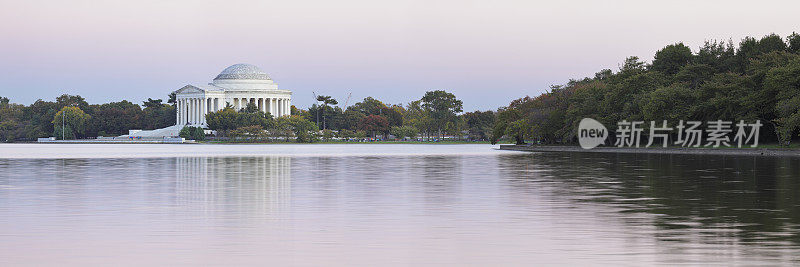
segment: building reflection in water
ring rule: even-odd
[[[288,206],[291,199],[291,158],[279,156],[266,156],[262,157],[195,157],[173,158],[176,164],[175,173],[175,201],[178,206],[191,206],[199,212],[213,213],[217,212],[230,213],[234,216],[265,216],[270,212],[279,211]]]

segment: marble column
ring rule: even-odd
[[[200,122],[201,124],[205,124],[205,115],[207,112],[207,107],[208,109],[207,102],[207,98],[203,97],[202,99],[201,97],[201,105]]]
[[[181,105],[180,110],[180,116],[181,118],[180,123],[181,125],[185,124],[186,116],[185,112],[186,110],[186,104],[185,99],[181,99],[180,101]]]
[[[186,124],[186,118],[187,120],[186,113],[187,108],[186,105],[186,101],[185,99],[181,99],[181,105],[182,103],[181,110],[181,124],[184,125]]]
[[[191,114],[191,107],[192,109],[191,99],[188,98],[184,100],[186,103],[186,110],[185,108],[186,116],[186,124],[190,124],[191,122],[192,117]]]
[[[197,98],[198,105],[197,114],[197,124],[202,124],[203,104],[202,98]]]

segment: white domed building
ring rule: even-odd
[[[256,105],[259,110],[271,114],[275,117],[290,115],[291,99],[292,91],[279,89],[269,75],[256,66],[248,64],[236,64],[226,68],[207,85],[187,85],[176,91],[177,111],[177,120],[176,125],[184,125],[206,127],[205,115],[222,109],[229,105],[238,110],[246,107],[249,102]]]
[[[187,85],[176,91],[176,110],[177,114],[176,125],[156,130],[130,130],[128,135],[119,136],[115,139],[155,138],[177,137],[181,129],[186,126],[191,126],[207,128],[205,115],[222,109],[229,105],[238,110],[246,107],[248,103],[253,103],[259,110],[271,114],[275,117],[291,115],[291,99],[292,91],[279,89],[269,75],[256,66],[248,64],[236,64],[226,68],[207,85]]]

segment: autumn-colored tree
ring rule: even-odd
[[[389,124],[387,120],[383,117],[378,115],[370,115],[365,117],[360,121],[359,125],[359,129],[367,132],[371,133],[371,136],[376,137],[375,132],[384,132],[388,131]]]

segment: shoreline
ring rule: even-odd
[[[678,155],[711,155],[734,156],[767,156],[790,157],[800,157],[800,150],[796,149],[753,148],[744,148],[740,149],[732,148],[628,148],[606,147],[599,147],[591,149],[584,149],[578,146],[538,146],[534,145],[530,146],[522,145],[500,145],[500,150],[505,150],[529,152],[571,152],[594,153],[616,153],[639,154],[655,154]]]

